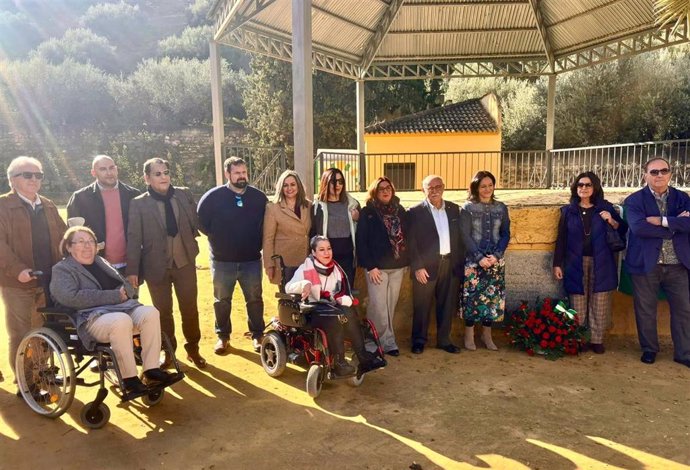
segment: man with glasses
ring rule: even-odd
[[[91,174],[96,180],[91,184],[75,192],[70,199],[67,205],[67,218],[81,217],[85,220],[84,225],[93,230],[99,242],[105,242],[102,256],[123,274],[126,263],[126,234],[130,201],[139,195],[140,191],[118,180],[118,169],[112,158],[106,155],[97,155],[92,162]]]
[[[657,291],[662,287],[669,302],[671,318],[671,331],[674,348],[674,361],[690,368],[690,303],[688,273],[690,266],[690,197],[683,192],[669,186],[671,171],[669,163],[665,158],[657,157],[644,164],[644,176],[647,186],[629,196],[624,202],[625,212],[630,229],[629,242],[625,261],[625,265],[632,278],[634,305],[639,340],[642,352],[641,361],[647,364],[654,364],[659,348],[657,329]]]
[[[196,204],[190,189],[171,185],[170,162],[160,158],[153,158],[144,162],[144,178],[147,185],[147,191],[131,201],[129,215],[127,245],[127,278],[135,288],[145,281],[155,307],[159,310],[161,329],[170,339],[174,350],[177,345],[173,315],[173,287],[178,302],[188,361],[193,362],[198,369],[206,367],[206,360],[199,354],[199,342],[201,337],[197,304],[197,280],[195,260],[199,250],[196,238],[198,234],[198,221],[195,210]],[[172,360],[166,353],[162,368],[168,368]]]
[[[41,163],[34,158],[21,156],[12,160],[7,169],[7,177],[11,191],[0,197],[0,290],[0,296],[4,305],[7,332],[9,337],[9,359],[12,370],[14,370],[15,357],[20,341],[32,327],[40,326],[42,320],[36,309],[45,305],[44,286],[48,285],[52,268],[62,257],[58,248],[66,226],[53,202],[38,194],[44,176]]]
[[[265,324],[263,319],[264,307],[262,296],[262,271],[261,254],[263,234],[263,223],[267,199],[266,195],[258,189],[248,184],[248,173],[246,161],[237,157],[230,157],[224,163],[227,184],[212,189],[202,196],[197,207],[201,231],[208,236],[211,254],[211,270],[214,292],[215,330],[218,337],[214,352],[220,355],[227,352],[232,331],[231,314],[233,292],[238,281],[246,303],[249,331],[251,335],[254,350],[258,352]]]
[[[421,355],[426,344],[430,317],[430,310],[435,299],[437,332],[437,347],[449,353],[459,353],[460,349],[451,343],[450,336],[453,316],[457,308],[459,287],[463,274],[465,249],[460,232],[460,209],[457,204],[443,200],[444,184],[443,179],[436,175],[429,175],[422,182],[425,200],[409,209],[409,245],[410,265],[413,287],[413,304],[412,353]]]

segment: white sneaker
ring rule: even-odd
[[[259,352],[261,348],[261,340],[256,338],[253,338],[252,341],[252,345],[255,352]]]

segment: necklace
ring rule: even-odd
[[[592,208],[591,207],[587,208],[584,208],[580,206],[581,211],[580,213],[580,217],[582,221],[584,234],[587,237],[591,235],[591,218],[590,221],[590,227],[588,232],[585,225],[585,217],[583,216],[587,215],[588,209]]]

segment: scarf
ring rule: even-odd
[[[398,198],[394,197],[389,204],[382,204],[377,200],[373,200],[373,205],[381,219],[387,232],[392,249],[393,255],[396,260],[400,258],[400,254],[406,250],[406,246],[403,233],[401,220],[398,214],[399,202]]]
[[[341,267],[332,260],[328,265],[324,265],[319,262],[310,254],[304,262],[303,276],[305,280],[311,281],[312,288],[319,287],[320,293],[320,299],[329,302],[342,303],[337,300],[345,297],[350,297],[349,292],[349,287],[344,273]],[[335,275],[335,288],[333,292],[323,290],[320,275],[326,277],[326,283],[331,275]]]
[[[165,207],[165,219],[168,236],[173,237],[177,236],[178,232],[178,226],[175,217],[171,201],[175,191],[173,185],[170,185],[166,194],[162,195],[153,190],[149,185],[147,188],[148,193],[154,200],[163,202]]]

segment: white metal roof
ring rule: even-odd
[[[653,0],[324,0],[312,0],[312,27],[314,64],[316,68],[352,78],[387,79],[463,76],[538,75],[563,72],[641,52],[688,41],[687,23],[673,31],[671,26],[658,29],[654,23]],[[210,13],[215,22],[215,39],[221,43],[286,60],[291,58],[291,0],[217,0]]]

